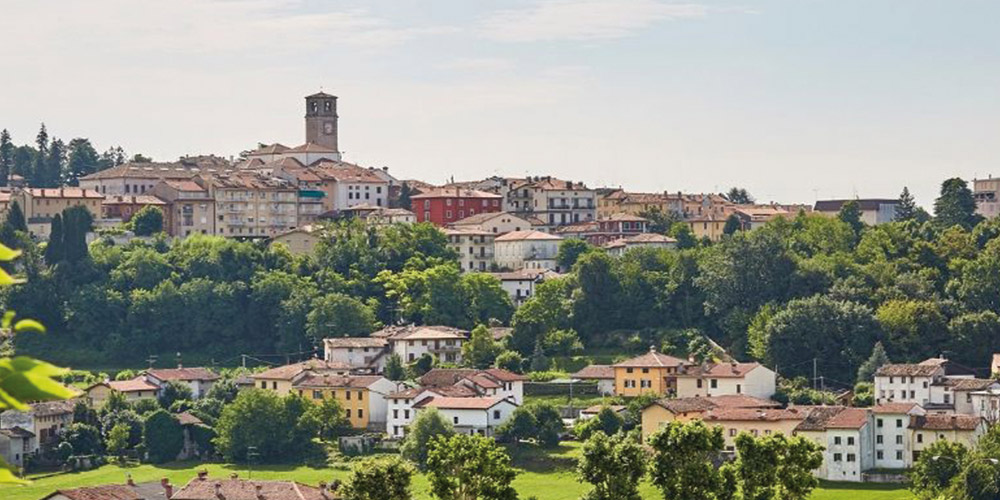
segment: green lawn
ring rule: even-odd
[[[246,467],[216,464],[202,464],[191,462],[180,462],[161,466],[145,465],[129,468],[110,465],[91,471],[36,478],[31,485],[0,487],[0,498],[7,500],[37,500],[57,489],[112,483],[124,483],[129,472],[136,482],[158,481],[165,477],[178,487],[186,483],[202,468],[207,469],[211,477],[227,477],[234,472],[245,478],[249,475]],[[512,458],[521,471],[514,484],[523,498],[534,496],[541,500],[577,500],[588,490],[588,486],[578,482],[572,468],[580,451],[579,443],[568,443],[548,454],[535,450],[512,450]],[[879,485],[860,485],[841,483],[826,483],[813,495],[812,500],[911,500],[912,496],[904,489]],[[346,470],[327,468],[318,469],[301,466],[260,466],[253,471],[252,478],[293,480],[314,485],[321,481],[344,480],[350,474]],[[414,500],[430,500],[428,483],[425,477],[417,476],[414,481]],[[643,497],[650,500],[659,498],[655,489],[647,483],[642,489]]]

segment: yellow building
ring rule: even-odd
[[[293,383],[306,374],[311,373],[342,375],[347,375],[351,367],[345,363],[335,362],[330,362],[315,358],[306,361],[277,367],[252,375],[255,387],[274,391],[283,396],[288,394],[292,389]]]
[[[633,397],[648,393],[660,395],[671,395],[676,393],[676,376],[680,368],[688,364],[687,361],[657,352],[655,347],[651,347],[648,353],[613,365],[615,376],[615,394],[620,396]]]
[[[130,380],[100,382],[85,389],[87,401],[89,405],[96,408],[102,406],[110,396],[112,392],[117,392],[125,395],[126,400],[130,402],[142,399],[155,399],[160,388],[147,381],[144,377],[140,376]]]
[[[642,435],[644,440],[671,421],[678,421],[685,422],[702,418],[709,411],[720,408],[758,408],[762,409],[775,408],[781,406],[776,402],[743,395],[724,395],[726,396],[704,397],[670,398],[657,400],[643,408],[641,415],[641,425]]]
[[[922,451],[938,440],[945,440],[950,442],[959,443],[969,448],[974,448],[980,437],[986,432],[985,420],[978,416],[957,414],[928,414],[915,416],[910,419],[909,430],[910,448],[912,452],[912,462],[916,463]]]
[[[320,236],[313,225],[307,225],[302,227],[285,232],[272,238],[271,243],[280,243],[285,245],[293,255],[312,255],[316,246],[320,240]]]
[[[678,207],[677,203],[669,199],[665,193],[634,193],[616,190],[598,199],[598,218],[606,218],[614,214],[623,213],[637,216],[647,211],[655,209],[663,213],[668,213]]]
[[[381,376],[347,376],[328,374],[309,373],[294,383],[293,388],[299,395],[309,400],[319,403],[326,399],[335,399],[345,411],[345,415],[354,429],[366,429],[376,422],[381,423],[384,430],[387,403],[384,396],[395,391],[396,385]]]
[[[746,432],[754,436],[765,436],[777,433],[781,433],[787,436],[792,436],[797,427],[808,416],[808,410],[802,410],[794,408],[784,409],[735,408],[716,408],[705,413],[702,418],[706,425],[722,427],[725,440],[725,450],[730,451],[735,450],[735,438],[742,432]]]
[[[692,218],[685,221],[688,225],[697,239],[707,238],[712,241],[720,241],[724,233],[724,228],[728,216],[723,216],[712,215],[708,216]]]
[[[70,207],[81,206],[87,210],[95,221],[102,217],[104,196],[96,191],[70,187],[64,188],[25,188],[15,191],[13,197],[21,207],[30,233],[38,237],[47,238],[51,227],[51,222],[55,215]]]

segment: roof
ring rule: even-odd
[[[293,384],[293,387],[300,388],[368,388],[377,382],[385,378],[378,375],[354,375],[348,376],[326,373],[308,373],[304,377]]]
[[[105,197],[98,191],[72,187],[62,187],[60,188],[24,188],[24,191],[34,198],[42,198],[63,199],[67,198],[80,199],[102,199]]]
[[[929,414],[911,417],[909,428],[923,430],[951,430],[972,431],[978,428],[982,421],[980,417],[970,415],[956,414]]]
[[[562,277],[562,275],[554,271],[545,269],[534,269],[524,268],[516,271],[504,272],[498,272],[488,273],[502,281],[534,281],[543,278],[553,279]]]
[[[491,408],[504,401],[515,404],[504,397],[449,397],[436,396],[426,399],[413,406],[419,408],[429,407],[445,409],[452,409],[485,410]]]
[[[888,204],[895,205],[899,204],[899,199],[894,198],[888,199],[860,199],[850,200],[846,199],[832,200],[817,200],[814,207],[814,211],[834,212],[839,211],[843,205],[850,201],[857,201],[861,210],[878,210],[880,205]]]
[[[113,390],[120,392],[156,391],[159,390],[159,387],[150,383],[144,378],[140,376],[133,379],[122,381],[110,381],[106,384]]]
[[[741,378],[762,365],[756,362],[750,362],[748,363],[710,363],[698,366],[693,366],[685,369],[683,373],[678,374],[678,377],[700,377],[723,378]]]
[[[190,180],[180,180],[168,179],[163,181],[168,186],[178,191],[187,192],[204,192],[207,190],[195,182]]]
[[[654,347],[647,353],[613,365],[615,367],[631,368],[666,367],[677,367],[687,365],[687,361],[671,356],[657,352]]]
[[[96,180],[126,178],[159,179],[188,179],[200,173],[211,172],[221,172],[231,170],[225,166],[200,166],[196,164],[177,162],[130,162],[93,173],[80,178],[85,181]]]
[[[372,333],[370,337],[385,338],[392,340],[424,340],[447,339],[464,339],[468,337],[468,332],[460,329],[446,326],[426,326],[409,325],[405,326],[391,326]]]
[[[337,151],[333,149],[311,142],[306,143],[301,145],[287,150],[286,152],[291,153],[337,153]]]
[[[315,98],[328,98],[337,99],[337,97],[333,95],[332,95],[321,91],[314,94],[305,97],[308,99]]]
[[[719,407],[710,410],[703,415],[702,419],[706,421],[771,421],[794,420],[804,420],[808,413],[795,408],[785,409],[736,408],[723,407]]]
[[[556,178],[546,176],[537,179],[526,186],[548,191],[553,190],[557,191],[566,190],[590,190],[581,182],[577,182],[561,180]]]
[[[831,417],[826,423],[826,429],[857,429],[863,427],[868,421],[869,415],[869,410],[865,408],[844,408],[844,410]]]
[[[489,231],[482,230],[470,228],[452,228],[442,228],[441,231],[446,235],[450,236],[454,235],[459,236],[463,235],[474,236],[488,236],[492,238],[495,234]]]
[[[582,369],[571,375],[572,378],[583,379],[614,379],[614,368],[610,365],[590,365]]]
[[[467,380],[484,389],[496,389],[501,387],[501,384],[489,377],[483,374],[477,373],[464,378]]]
[[[887,364],[880,367],[876,371],[875,376],[911,376],[930,377],[942,370],[940,365],[919,363],[921,364]]]
[[[259,480],[194,478],[182,488],[174,493],[171,500],[250,500],[332,500],[335,496],[318,488],[291,481],[267,481]]]
[[[511,382],[528,380],[528,377],[500,368],[491,368],[485,370],[486,374],[494,378],[503,382]]]
[[[483,212],[459,220],[451,223],[450,226],[474,225],[478,225],[484,223],[497,217],[508,216],[520,218],[507,212]]]
[[[450,386],[455,384],[462,379],[474,374],[478,371],[474,369],[440,368],[433,368],[418,379],[419,383],[423,386],[432,387]]]
[[[204,425],[203,421],[194,415],[189,412],[183,412],[176,415],[175,416],[181,425]]]
[[[262,145],[257,149],[250,153],[252,155],[260,155],[275,154],[282,153],[289,150],[289,147],[279,143],[275,143],[270,145]]]
[[[146,500],[132,486],[121,484],[112,484],[108,485],[92,486],[65,490],[58,490],[42,498],[44,500],[57,495],[61,495],[71,500]]]
[[[453,188],[428,188],[415,195],[411,196],[411,199],[440,198],[464,198],[487,199],[498,199],[503,198],[498,194],[492,193],[484,191],[455,187]]]
[[[989,379],[966,378],[950,377],[944,379],[939,383],[934,385],[951,387],[955,391],[978,391],[983,390],[999,382],[997,380]]]
[[[915,408],[919,406],[915,403],[897,402],[887,402],[873,407],[872,409],[875,414],[907,414]]]
[[[290,380],[305,371],[313,371],[322,372],[326,371],[341,372],[346,372],[350,370],[349,364],[338,362],[332,362],[314,358],[306,361],[272,368],[263,372],[251,375],[255,379],[267,379]]]
[[[558,236],[534,230],[525,230],[523,231],[515,231],[504,234],[496,238],[494,242],[513,241],[536,240],[560,240],[564,239]]]
[[[388,181],[378,176],[372,169],[366,168],[353,164],[344,162],[329,160],[322,160],[312,164],[313,171],[322,178],[335,180],[339,182],[358,183],[367,183],[388,184]]]
[[[323,340],[325,347],[334,349],[351,348],[384,348],[387,344],[387,340],[383,338],[361,337],[342,337],[340,338],[327,338]]]
[[[798,408],[806,412],[806,418],[796,427],[795,431],[822,431],[826,430],[829,421],[847,408],[843,406],[799,406]]]
[[[674,413],[702,412],[717,408],[776,408],[781,405],[777,402],[744,395],[722,395],[724,396],[702,397],[670,398],[656,400],[652,404],[660,406]]]
[[[109,195],[105,197],[103,204],[108,205],[116,205],[120,204],[131,205],[166,205],[166,202],[155,196],[149,195]]]
[[[597,414],[605,408],[610,408],[614,413],[619,413],[623,412],[627,410],[627,406],[623,405],[595,405],[580,411],[581,414]]]
[[[221,378],[219,375],[204,367],[193,367],[187,368],[179,367],[171,369],[150,369],[145,372],[158,379],[166,381],[174,380],[179,381],[209,381]]]
[[[18,426],[8,428],[4,429],[0,429],[0,434],[13,438],[27,439],[35,436],[34,433],[23,428]]]
[[[35,403],[30,405],[30,412],[37,416],[50,416],[67,414],[74,412],[74,404],[69,401],[51,401],[49,402],[43,402]]]
[[[627,213],[615,213],[606,217],[598,219],[598,221],[613,221],[636,222],[650,222],[647,218]]]

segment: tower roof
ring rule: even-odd
[[[331,95],[321,91],[320,92],[310,95],[306,96],[307,99],[318,98],[330,98],[337,99],[337,96]]]

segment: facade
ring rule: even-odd
[[[686,367],[690,365],[687,361],[657,352],[655,347],[651,347],[648,353],[613,365],[615,373],[615,394],[619,396],[633,397],[648,393],[666,396],[677,394],[677,375]]]
[[[170,500],[337,500],[341,496],[323,482],[317,487],[291,481],[265,480],[241,480],[234,474],[227,479],[219,478],[209,479],[207,472],[202,472],[176,492],[165,478],[161,481],[167,491],[165,497]],[[126,497],[114,497],[114,500],[133,500]],[[97,500],[88,496],[86,500]]]
[[[231,171],[232,167],[226,160],[216,157],[199,157],[195,158],[183,158],[177,162],[130,162],[93,173],[79,179],[79,188],[94,191],[107,196],[124,196],[149,194],[155,185],[164,180],[182,181],[189,180],[198,175],[216,175]]]
[[[962,407],[967,413],[972,411],[972,401],[969,393],[988,387],[989,383],[975,382],[971,371],[942,358],[931,358],[916,364],[887,364],[876,370],[874,381],[874,394],[877,405],[891,402],[914,403],[928,409],[956,410],[955,389],[956,385],[963,400]],[[957,380],[964,379],[960,384]]]
[[[612,395],[615,393],[615,371],[613,367],[609,365],[589,365],[571,375],[571,379],[586,381],[594,381],[597,385],[598,393],[603,396]]]
[[[764,400],[743,395],[731,395],[731,396],[675,398],[671,397],[657,400],[644,407],[641,414],[641,428],[643,439],[646,439],[668,423],[674,421],[686,422],[696,419],[702,419],[705,414],[711,410],[719,408],[772,409],[780,407],[778,403],[768,400]]]
[[[826,478],[830,480],[857,482],[863,481],[862,473],[874,467],[875,457],[872,444],[874,435],[871,409],[863,408],[845,408],[826,422],[826,440],[824,454],[824,460],[827,470]]]
[[[653,248],[673,250],[677,248],[677,240],[668,236],[652,233],[645,233],[614,240],[602,245],[608,254],[617,257],[623,256],[629,251],[636,248]]]
[[[874,467],[889,469],[904,469],[912,467],[912,443],[910,437],[910,423],[916,417],[926,415],[926,411],[914,403],[891,403],[880,405],[873,408],[875,423],[874,431],[875,435],[875,450]]]
[[[276,236],[271,239],[271,243],[280,243],[285,245],[293,255],[312,255],[321,238],[318,232],[312,225],[306,225],[283,233]]]
[[[30,446],[27,451],[31,453],[37,452],[41,447],[54,446],[58,441],[59,434],[74,421],[74,412],[73,403],[69,401],[53,401],[30,404],[27,411],[9,410],[0,413],[0,429],[20,429],[32,434],[31,439],[24,443]]]
[[[277,367],[251,375],[255,387],[276,392],[279,396],[284,396],[293,391],[293,385],[302,378],[310,374],[331,375],[348,375],[351,367],[344,363],[315,359],[305,361]]]
[[[501,212],[501,195],[492,193],[455,187],[457,188],[439,188],[423,191],[419,194],[411,196],[411,210],[416,216],[418,222],[430,222],[438,226],[443,227],[468,217],[483,213]]]
[[[307,144],[315,144],[339,153],[338,135],[337,97],[323,92],[320,92],[306,97],[306,112],[305,119],[306,131],[305,135]]]
[[[676,376],[678,397],[710,397],[724,395],[738,395],[743,394],[762,399],[769,399],[773,397],[776,391],[776,373],[757,362],[745,363],[733,363],[710,363],[702,365],[685,366]]]
[[[148,206],[155,207],[164,213],[164,221],[166,217],[166,202],[152,195],[133,195],[129,196],[119,195],[107,195],[102,204],[103,211],[102,216],[105,220],[115,220],[127,223],[131,220],[132,216],[139,211]]]
[[[20,468],[24,466],[26,457],[34,453],[37,449],[35,435],[31,432],[19,427],[0,429],[0,456],[11,466]]]
[[[345,364],[352,369],[371,370],[379,374],[384,367],[389,349],[389,341],[384,338],[358,337],[336,337],[324,339],[324,359],[328,361]]]
[[[59,188],[25,188],[14,190],[13,199],[17,201],[22,209],[29,231],[32,235],[47,240],[51,227],[51,222],[55,215],[60,214],[66,209],[77,206],[82,206],[87,210],[95,221],[102,217],[104,196],[96,191],[71,187]]]
[[[185,368],[179,365],[173,369],[150,369],[144,372],[147,381],[162,388],[167,382],[177,382],[187,386],[192,390],[193,398],[198,399],[205,396],[220,377],[212,371],[202,367],[197,367]]]
[[[518,216],[508,212],[486,212],[467,217],[450,224],[449,227],[458,230],[468,230],[483,231],[491,233],[495,235],[502,235],[510,232],[528,230],[532,229],[531,222]]]
[[[765,205],[742,205],[734,210],[734,213],[740,220],[742,230],[753,230],[762,227],[772,220],[779,218],[792,219],[797,213],[790,212],[781,206]]]
[[[671,201],[666,193],[644,193],[628,192],[618,189],[598,198],[598,216],[602,218],[621,213],[639,216],[646,212],[655,210],[665,214],[678,207]]]
[[[943,414],[930,414],[914,416],[910,422],[910,437],[911,463],[916,462],[923,450],[938,440],[944,440],[960,443],[972,449],[986,431],[986,422],[981,418],[969,415]]]
[[[546,176],[510,182],[505,186],[505,210],[523,216],[533,216],[541,220],[547,231],[559,226],[597,220],[597,192],[580,183],[561,180]]]
[[[231,175],[207,177],[200,177],[195,180],[208,190],[210,195],[215,201],[215,234],[228,237],[253,238],[273,237],[298,226],[297,188],[287,181],[274,177],[268,177],[250,172],[242,172]]]
[[[494,243],[495,262],[500,268],[515,271],[523,269],[546,270],[560,271],[556,260],[559,244],[563,239],[558,236],[537,231],[530,230],[512,232],[496,237]]]
[[[707,411],[699,417],[708,426],[712,427],[716,426],[722,428],[725,441],[725,451],[730,452],[735,452],[735,439],[740,433],[745,432],[754,436],[765,436],[780,433],[791,436],[798,425],[805,419],[807,412],[794,408],[785,409],[717,407]]]
[[[176,237],[185,237],[196,234],[215,234],[215,203],[208,190],[192,180],[162,180],[152,187],[153,195],[166,202],[164,228],[167,234]]]
[[[88,387],[85,391],[88,404],[94,408],[98,408],[104,404],[112,392],[117,392],[123,394],[126,400],[131,402],[143,399],[155,399],[160,391],[160,387],[151,383],[141,376],[133,379],[121,381],[111,381],[101,382]]]
[[[315,172],[307,168],[296,160],[292,158],[287,158],[268,164],[264,164],[265,168],[271,165],[270,174],[292,183],[298,190],[297,196],[298,208],[298,222],[302,225],[310,224],[316,221],[323,212],[327,210],[324,204],[327,194],[324,184],[324,180]]]
[[[553,271],[541,269],[522,269],[518,271],[490,273],[501,282],[501,287],[507,292],[515,306],[519,306],[535,294],[535,287],[547,279],[556,279],[563,276]]]
[[[371,205],[377,207],[388,207],[389,189],[390,183],[377,174],[377,169],[371,169],[340,161],[321,160],[310,165],[309,169],[322,179],[322,187],[325,193],[323,208],[327,211],[339,212],[358,205]]]
[[[488,231],[469,228],[455,229],[447,228],[443,230],[448,239],[449,246],[458,253],[461,272],[484,272],[490,270],[494,263],[494,244],[495,234]]]
[[[721,240],[724,235],[724,228],[728,216],[709,215],[692,218],[685,220],[694,235],[698,239],[708,239],[714,242]]]
[[[304,398],[320,403],[325,399],[336,399],[344,409],[347,418],[353,428],[364,429],[385,430],[387,405],[386,396],[397,391],[396,384],[381,376],[375,375],[351,375],[347,376],[325,373],[309,373],[292,383],[292,390]]]
[[[985,179],[974,179],[972,188],[974,196],[976,200],[976,213],[986,218],[993,218],[1000,214],[1000,178],[994,179],[990,176]]]
[[[839,200],[820,200],[815,203],[814,212],[829,216],[836,216],[839,212],[843,205],[850,201],[856,201],[859,205],[862,215],[861,219],[865,223],[872,226],[885,223],[891,222],[895,220],[897,207],[899,203],[899,199],[862,199],[850,200],[843,199]]]
[[[468,332],[456,328],[441,326],[394,326],[372,333],[371,337],[384,339],[388,341],[390,351],[400,356],[404,363],[414,362],[425,354],[429,354],[440,362],[455,363],[460,363],[462,359],[462,346],[468,337]]]
[[[415,404],[414,408],[417,412],[426,408],[435,408],[441,413],[445,420],[451,423],[456,433],[487,436],[493,436],[497,428],[505,422],[519,406],[508,398],[487,396],[463,398],[431,396]]]

